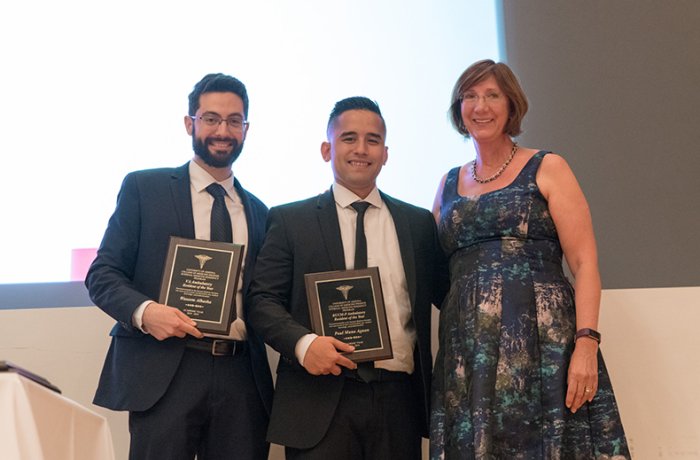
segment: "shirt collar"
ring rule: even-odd
[[[378,189],[376,185],[367,197],[363,199],[358,196],[347,188],[335,181],[332,187],[334,198],[336,203],[343,208],[349,207],[353,203],[359,201],[365,201],[369,203],[374,207],[381,208],[383,203]]]
[[[205,190],[207,186],[213,183],[217,183],[224,187],[225,190],[229,197],[235,200],[234,185],[234,177],[233,173],[226,179],[224,181],[218,182],[204,169],[198,164],[195,161],[191,160],[189,166],[190,181],[195,190],[199,193]]]

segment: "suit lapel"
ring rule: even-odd
[[[390,212],[395,226],[399,244],[411,305],[415,305],[416,287],[416,277],[415,254],[413,240],[410,229],[410,223],[401,205],[397,203],[390,197],[381,192],[380,193]]]
[[[317,202],[318,222],[323,242],[312,242],[312,244],[323,244],[328,251],[328,255],[332,265],[331,270],[344,270],[346,267],[338,217],[333,193],[330,190],[318,196]]]
[[[186,164],[175,169],[171,177],[173,179],[170,185],[170,188],[174,204],[174,210],[177,216],[179,227],[178,235],[187,238],[195,238],[194,223],[191,194],[189,172],[189,163]]]
[[[254,267],[254,262],[253,257],[257,254],[256,239],[257,232],[264,231],[264,229],[258,229],[256,216],[253,215],[254,210],[251,204],[247,193],[240,184],[236,178],[234,178],[234,186],[238,195],[240,198],[243,205],[246,220],[248,235],[248,247],[246,253],[245,267]],[[243,272],[243,281],[242,291],[247,294],[248,288],[251,281],[253,270],[248,269]]]

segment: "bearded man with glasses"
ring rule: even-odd
[[[228,75],[209,74],[196,84],[189,98],[189,114],[184,117],[185,128],[192,139],[194,158],[183,166],[132,172],[124,179],[114,211],[95,259],[86,277],[86,285],[95,304],[117,321],[111,332],[112,340],[93,403],[112,409],[129,411],[130,459],[202,460],[228,458],[259,460],[267,458],[269,446],[265,441],[272,396],[272,382],[264,344],[246,324],[247,310],[245,300],[258,251],[264,237],[267,208],[261,201],[243,188],[233,174],[232,165],[241,153],[248,130],[248,94],[242,82]],[[193,320],[178,309],[158,302],[170,236],[204,240],[216,239],[244,245],[243,268],[235,298],[235,318],[227,335],[202,334]],[[227,230],[220,234],[215,222],[222,223]]]

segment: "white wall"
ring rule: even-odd
[[[700,321],[700,287],[683,288],[608,290],[603,291],[600,327],[604,335],[601,348],[611,375],[619,406],[634,458],[642,460],[651,458],[694,459],[700,458],[700,399],[696,396],[700,383],[700,337],[697,332]]]

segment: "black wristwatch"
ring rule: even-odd
[[[599,343],[601,342],[601,334],[597,331],[593,329],[589,328],[585,328],[578,330],[575,337],[575,340],[578,340],[579,338],[586,337],[594,340]]]

